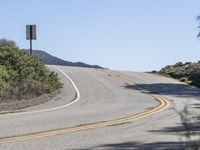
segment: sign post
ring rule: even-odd
[[[30,54],[32,54],[32,40],[36,40],[36,25],[26,25],[26,39],[29,40],[30,40]]]

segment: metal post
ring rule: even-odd
[[[32,26],[30,26],[30,54],[32,54]]]
[[[32,54],[32,39],[30,39],[30,54]]]

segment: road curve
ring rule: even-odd
[[[68,67],[62,67],[58,66],[58,73],[61,72],[66,73],[73,80],[80,92],[80,100],[69,107],[60,109],[51,109],[51,111],[45,111],[39,110],[41,113],[24,113],[23,115],[1,116],[0,126],[2,130],[0,134],[0,148],[7,149],[76,149],[80,148],[87,149],[102,149],[111,143],[121,143],[124,141],[131,140],[133,136],[143,132],[146,126],[142,124],[139,130],[137,125],[143,122],[150,123],[154,123],[156,118],[163,118],[168,112],[172,119],[170,122],[176,122],[171,121],[178,117],[172,113],[170,109],[163,111],[165,109],[169,107],[169,102],[162,96],[158,95],[159,91],[153,92],[157,94],[151,94],[151,89],[144,86],[145,80],[149,82],[161,81],[165,83],[172,82],[176,82],[171,80],[147,74],[139,73],[113,71],[109,70],[88,69]],[[140,142],[144,142],[146,138],[142,139],[142,136]],[[86,137],[91,140],[86,140],[81,137]],[[136,132],[129,132],[135,129],[138,131]],[[130,130],[127,134],[127,129],[128,127]],[[158,123],[161,121],[156,119]],[[115,133],[111,131],[116,130]],[[138,122],[132,122],[136,120]]]

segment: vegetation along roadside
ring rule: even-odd
[[[29,100],[30,99],[35,98],[46,93],[49,94],[57,90],[62,87],[62,82],[61,84],[56,73],[51,71],[47,69],[41,59],[39,58],[35,55],[30,55],[30,54],[19,49],[16,45],[14,41],[12,41],[4,39],[0,39],[0,103],[5,102],[25,100]]]

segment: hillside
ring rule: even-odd
[[[61,59],[51,55],[46,52],[45,52],[41,50],[33,50],[33,53],[42,59],[43,62],[48,65],[55,65],[70,66],[79,67],[94,68],[102,68],[101,66],[95,65],[91,65],[81,62],[72,62]],[[29,50],[24,50],[27,51]]]
[[[160,71],[154,73],[159,73],[159,74],[171,77],[179,80],[183,82],[185,82],[191,85],[193,85],[199,87],[200,87],[200,61],[196,63],[188,62],[185,63],[179,62],[173,65],[169,65],[161,69]]]

